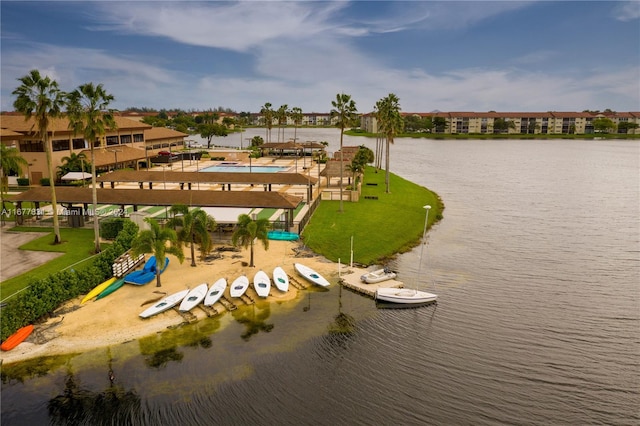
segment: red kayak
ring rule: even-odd
[[[34,325],[28,325],[21,328],[14,333],[10,336],[0,345],[0,349],[4,351],[8,351],[14,348],[22,342],[31,334],[34,329]]]

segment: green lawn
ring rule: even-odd
[[[423,206],[430,205],[429,220],[430,225],[441,218],[444,206],[436,194],[423,187],[391,174],[390,193],[385,192],[385,173],[382,169],[377,174],[372,167],[367,167],[359,203],[343,201],[343,212],[339,213],[339,201],[322,201],[303,232],[304,243],[313,250],[333,261],[350,262],[350,240],[353,235],[354,262],[368,265],[381,262],[395,254],[409,250],[418,243],[422,235],[426,213]],[[364,197],[379,197],[376,199],[369,199]]]
[[[79,270],[88,262],[78,263],[91,257],[94,249],[94,234],[92,229],[60,228],[62,244],[52,245],[53,233],[52,228],[13,227],[11,231],[32,232],[50,232],[50,234],[24,244],[18,249],[25,250],[56,252],[63,252],[63,255],[21,275],[11,278],[0,283],[0,291],[2,300],[27,286],[30,279],[38,279],[43,278],[53,273],[74,265],[73,268]]]

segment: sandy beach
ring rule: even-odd
[[[192,288],[204,282],[211,284],[220,277],[225,277],[229,284],[239,275],[244,274],[252,281],[253,276],[260,268],[271,276],[274,267],[282,266],[289,276],[304,282],[294,269],[293,262],[300,262],[314,269],[335,285],[338,275],[337,265],[307,250],[298,255],[302,243],[271,240],[266,252],[260,242],[254,246],[254,267],[242,266],[249,263],[250,255],[249,250],[215,252],[214,258],[204,261],[196,259],[197,267],[191,267],[190,250],[185,247],[185,261],[181,264],[174,256],[169,256],[170,264],[161,277],[162,288],[156,287],[155,281],[143,286],[126,285],[114,293],[100,300],[93,300],[81,305],[82,296],[70,300],[57,311],[59,315],[41,324],[36,324],[35,330],[29,338],[11,351],[0,353],[2,363],[11,363],[36,357],[80,352],[121,343],[153,334],[186,321],[175,309],[147,319],[141,319],[138,314],[151,305],[144,303],[164,295],[157,292],[169,294],[188,288]],[[281,292],[272,285],[268,301],[283,301],[295,299],[299,290],[290,285],[288,293]],[[201,320],[207,316],[204,310],[196,308],[190,312]],[[257,301],[258,297],[251,284],[247,294]],[[228,287],[225,296],[237,305],[243,305],[242,301],[230,298]],[[214,308],[224,312],[224,307],[218,302]]]

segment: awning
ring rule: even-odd
[[[91,179],[91,175],[90,173],[82,172],[69,172],[61,178],[61,180],[66,181],[73,181],[87,179]]]

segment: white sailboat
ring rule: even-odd
[[[420,272],[422,261],[422,257],[424,249],[424,241],[422,241],[422,244],[418,268],[418,276],[416,280],[416,288],[414,289],[381,287],[376,290],[375,295],[375,299],[383,302],[403,304],[421,304],[433,302],[437,301],[437,295],[432,293],[417,290],[417,283],[420,278]],[[422,239],[424,240],[427,228],[428,218],[429,211],[431,207],[430,205],[423,206],[426,210],[426,215],[424,229]]]

